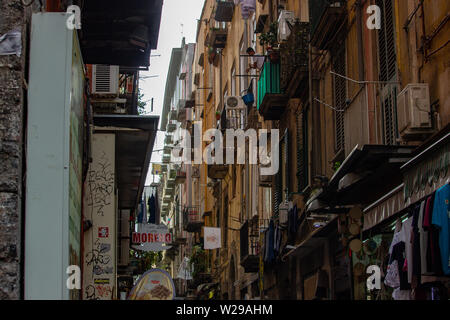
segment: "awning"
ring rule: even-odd
[[[117,171],[118,203],[119,209],[129,209],[134,210],[137,206],[142,194],[147,175],[159,120],[159,116],[142,116],[120,115],[97,115],[93,117],[96,132],[108,132],[115,133],[116,137],[116,165]]]
[[[363,210],[364,214],[364,219],[363,232],[370,229],[393,216],[401,211],[405,208],[405,203],[403,195],[403,190],[404,184],[402,184],[397,187],[381,198],[374,203],[370,205]]]
[[[309,234],[307,238],[284,255],[283,254],[282,261],[284,261],[290,255],[294,254],[298,257],[303,257],[307,255],[316,249],[327,241],[329,233],[333,230],[337,230],[337,225],[338,217],[334,216],[325,226],[318,228]]]
[[[157,48],[162,10],[163,0],[130,0],[126,1],[116,0],[96,0],[92,1],[75,2],[81,7],[82,28],[79,32],[80,42],[84,62],[90,64],[107,64],[134,67],[148,67],[150,63],[150,51]]]
[[[389,219],[392,219],[411,205],[420,201],[442,186],[449,182],[450,172],[449,168],[450,164],[450,133],[445,133],[445,129],[443,134],[442,132],[423,144],[411,159],[400,168],[403,175],[403,183],[398,186],[364,209],[364,224],[363,231],[366,231],[382,223],[390,223]]]
[[[332,208],[339,206],[362,204],[368,204],[375,201],[385,194],[387,190],[391,190],[403,182],[400,167],[410,159],[415,148],[414,146],[365,145],[361,148],[357,146],[348,156],[330,180],[328,184],[320,193],[315,196],[315,202],[309,200],[308,207],[308,211],[319,211],[325,207]],[[318,202],[323,204],[321,206],[317,206]],[[313,210],[313,206],[317,207]]]

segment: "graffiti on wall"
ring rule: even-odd
[[[114,169],[112,164],[110,160],[107,156],[105,152],[103,151],[101,156],[98,160],[97,165],[95,169],[91,169],[88,174],[88,184],[90,193],[88,204],[97,215],[104,216],[104,208],[113,203],[114,187]]]
[[[112,134],[94,134],[93,139],[93,148],[92,161],[90,165],[85,184],[86,192],[84,200],[85,202],[85,217],[91,220],[93,226],[84,234],[85,246],[85,250],[83,254],[85,271],[83,275],[83,298],[87,300],[108,300],[114,298],[116,285],[116,279],[115,275],[116,265],[115,247],[116,227],[116,217],[115,178],[114,174],[115,166],[115,136]]]

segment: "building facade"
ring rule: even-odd
[[[278,130],[278,139],[273,133],[269,150],[278,153],[279,169],[275,175],[262,175],[263,163],[252,164],[247,149],[244,163],[225,164],[221,163],[192,165],[199,168],[199,188],[193,187],[193,198],[199,197],[203,226],[221,228],[221,248],[203,252],[207,277],[198,277],[196,284],[204,284],[191,291],[201,297],[210,297],[209,287],[223,299],[392,299],[393,288],[383,284],[382,289],[374,292],[366,288],[366,268],[373,263],[386,272],[385,258],[393,237],[396,221],[406,221],[415,206],[448,183],[449,94],[448,40],[448,3],[444,1],[301,1],[212,1],[206,0],[198,25],[195,54],[193,62],[193,114],[200,113],[201,134],[212,128],[222,131],[225,142],[228,129],[257,130]],[[408,281],[410,298],[429,291],[430,282],[448,287],[448,281],[434,273],[429,278],[415,269],[413,274],[419,281]],[[259,55],[265,58],[263,66],[250,68]],[[211,141],[202,141],[202,152],[210,150],[210,145],[219,146]],[[438,163],[433,181],[431,170],[424,169],[433,162]],[[194,229],[192,234],[203,243],[202,230]],[[242,99],[252,87],[254,102]],[[251,46],[257,54],[252,57],[246,51]],[[223,154],[232,146],[225,144]],[[422,180],[413,179],[419,173]]]
[[[122,280],[128,282],[134,271],[129,260],[131,227],[143,189],[157,128],[159,117],[138,115],[138,92],[139,69],[149,67],[151,50],[157,47],[162,1],[132,1],[126,4],[119,1],[113,6],[104,2],[56,1],[35,2],[11,1],[2,2],[1,21],[2,122],[0,139],[2,148],[1,215],[2,240],[0,269],[1,299],[117,299]],[[67,11],[68,5],[76,5],[80,10],[82,33],[78,26],[68,27],[68,21],[78,21]],[[136,8],[147,8],[140,18],[143,23],[126,22]],[[125,36],[131,40],[111,46],[111,40]],[[111,28],[116,17],[125,21],[120,29]],[[80,280],[67,285],[68,271]]]

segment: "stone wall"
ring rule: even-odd
[[[24,39],[27,33],[26,20],[26,13],[27,9],[23,7],[20,0],[1,0],[0,5],[0,36],[18,27],[22,32],[22,53],[20,57],[14,55],[0,56],[0,300],[21,298],[20,290],[21,276],[20,268],[21,256],[21,231],[22,179],[23,133],[24,99],[26,92],[24,88],[24,80],[26,48]]]

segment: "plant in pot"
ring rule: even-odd
[[[207,271],[207,260],[206,262],[207,256],[205,250],[204,251],[200,245],[197,245],[193,247],[193,249],[192,254],[190,258],[190,265],[192,272],[192,278],[196,278],[199,274],[204,273]]]
[[[261,47],[262,46],[267,46],[267,54],[269,58],[269,60],[273,63],[278,63],[280,58],[280,56],[277,36],[278,32],[278,23],[276,22],[272,22],[267,33],[262,33],[259,37]]]
[[[216,120],[220,120],[221,118],[221,113],[218,109],[215,114],[216,118]]]

